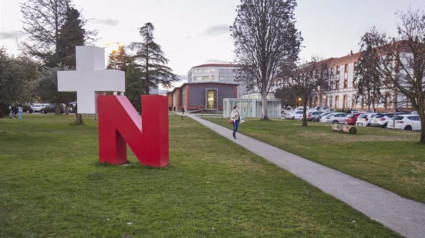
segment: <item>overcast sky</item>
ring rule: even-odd
[[[86,19],[90,19],[86,27],[98,31],[98,40],[94,45],[105,48],[109,53],[115,41],[125,45],[133,42],[142,41],[137,30],[147,22],[152,22],[155,28],[154,34],[157,43],[161,45],[166,57],[170,60],[169,65],[177,75],[186,75],[191,67],[205,63],[220,62],[230,62],[234,61],[233,46],[233,40],[230,35],[229,26],[233,24],[236,14],[236,7],[241,0],[122,0],[118,1],[106,0],[73,0],[74,5]],[[298,28],[301,32],[304,39],[302,51],[300,57],[307,60],[312,56],[319,56],[324,58],[345,56],[352,50],[357,53],[360,36],[374,24],[391,35],[396,35],[396,28],[398,19],[394,12],[399,10],[416,9],[425,9],[425,0],[299,0],[295,13]],[[0,0],[0,47],[4,46],[9,54],[19,55],[17,42],[24,40],[25,36],[22,31],[22,17],[20,10],[19,0]]]

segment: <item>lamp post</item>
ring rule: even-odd
[[[298,105],[301,106],[301,104],[302,98],[300,97],[298,97]]]

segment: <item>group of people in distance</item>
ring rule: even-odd
[[[19,119],[22,119],[23,108],[19,106],[18,106],[13,105],[9,106],[10,115],[9,113],[11,119],[17,119],[17,115],[19,115]]]

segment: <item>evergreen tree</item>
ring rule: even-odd
[[[124,46],[120,45],[117,50],[113,50],[110,54],[108,58],[108,63],[107,68],[110,69],[115,69],[123,71],[126,71],[126,68],[129,63],[133,61],[132,60],[129,55],[128,56],[125,50]]]
[[[138,65],[134,62],[134,58],[129,56],[126,52],[124,46],[120,46],[117,51],[112,51],[108,58],[108,69],[115,69],[120,70],[125,72],[126,91],[125,94],[136,110],[140,112],[141,108],[141,95],[148,94],[149,85],[146,80],[143,80],[143,75]]]
[[[81,18],[79,11],[74,8],[69,7],[66,13],[66,17],[65,22],[61,28],[60,27],[58,42],[58,53],[59,65],[66,68],[76,68],[75,56],[76,58],[75,52],[76,46],[81,46],[85,44],[85,40],[86,30],[82,27],[84,27],[84,22]]]
[[[130,45],[130,49],[136,50],[136,54],[132,56],[135,60],[137,67],[141,72],[142,80],[146,82],[142,85],[148,86],[143,90],[149,95],[149,87],[157,87],[161,83],[164,87],[168,87],[172,86],[172,82],[178,81],[178,78],[167,65],[168,63],[168,59],[164,57],[164,54],[160,47],[156,42],[155,44],[153,34],[154,28],[152,23],[146,23],[139,31],[142,38],[142,42],[134,42]]]

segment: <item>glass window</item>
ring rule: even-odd
[[[419,121],[419,116],[411,116],[407,118],[411,119],[409,120]]]

